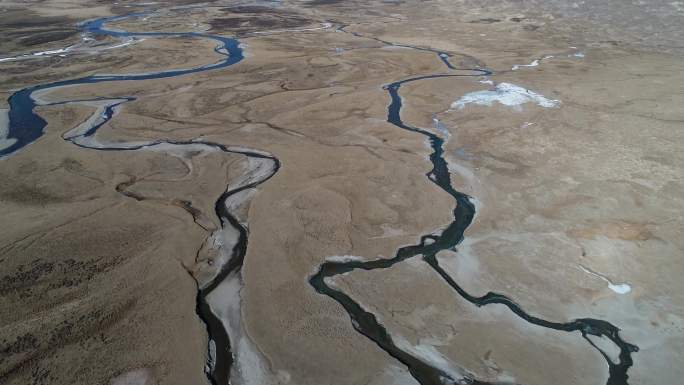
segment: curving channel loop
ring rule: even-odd
[[[54,90],[60,87],[109,82],[149,80],[174,77],[232,66],[244,59],[243,51],[238,40],[221,36],[195,32],[131,32],[107,29],[105,24],[143,16],[149,12],[140,12],[121,16],[99,18],[80,24],[82,32],[119,38],[144,37],[185,37],[210,39],[219,43],[213,51],[225,57],[217,62],[197,67],[136,74],[114,75],[93,75],[27,87],[12,94],[8,100],[10,108],[8,115],[9,123],[7,139],[14,143],[0,150],[0,160],[27,146],[42,136],[47,122],[34,112],[37,105],[89,104],[97,106],[98,110],[89,120],[63,135],[63,139],[83,148],[104,151],[127,151],[150,150],[173,151],[179,150],[216,151],[228,154],[239,154],[251,159],[257,159],[265,170],[260,170],[255,177],[246,178],[237,186],[227,188],[215,202],[214,211],[222,229],[230,228],[238,232],[237,240],[227,252],[230,256],[212,280],[203,286],[198,285],[196,312],[206,325],[209,341],[206,375],[212,385],[228,385],[233,360],[229,335],[219,318],[215,315],[206,298],[220,283],[233,274],[239,274],[247,249],[248,228],[228,211],[227,202],[231,197],[245,190],[254,188],[271,178],[280,169],[280,161],[274,156],[266,152],[201,140],[181,141],[162,140],[127,142],[103,143],[95,139],[96,132],[114,117],[117,109],[124,103],[135,101],[135,97],[104,98],[69,100],[52,103],[37,101],[36,93]],[[198,214],[188,201],[181,201],[181,206],[194,217]]]

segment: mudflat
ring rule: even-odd
[[[636,5],[615,1],[568,4],[558,1],[330,1],[117,3],[51,0],[0,4],[0,29],[8,38],[0,42],[0,259],[0,384],[230,384],[677,384],[684,372],[684,295],[684,240],[684,66],[681,40],[684,10],[678,3],[653,0]]]

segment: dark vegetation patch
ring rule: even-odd
[[[4,260],[0,265],[0,293],[4,312],[0,317],[0,323],[6,321],[0,334],[0,383],[41,384],[70,383],[64,380],[73,373],[60,373],[58,367],[78,368],[80,364],[68,360],[79,359],[80,351],[85,355],[101,351],[102,347],[114,343],[112,328],[130,327],[124,324],[137,304],[136,294],[120,286],[122,276],[117,274],[118,269],[149,247],[145,241],[150,239],[153,229],[149,225],[124,223],[114,224],[94,218],[69,229],[63,229],[43,234],[38,233],[5,245],[0,245],[0,254]],[[67,158],[62,163],[63,167],[76,170],[83,166],[77,161]],[[93,379],[92,384],[106,384],[105,380]],[[63,354],[71,354],[67,361]]]
[[[471,21],[468,23],[474,23],[489,24],[496,23],[501,21],[500,19],[492,18],[482,18],[480,19]]]
[[[0,28],[2,28],[4,32],[10,29],[19,29],[38,28],[53,29],[58,26],[68,26],[74,24],[76,21],[66,17],[44,17],[25,9],[11,9],[3,12],[3,13],[0,17]]]
[[[36,301],[41,302],[43,294],[55,298],[75,289],[87,287],[87,284],[111,275],[112,270],[123,264],[127,260],[135,256],[149,245],[145,242],[154,230],[147,225],[133,225],[117,226],[99,222],[96,226],[92,224],[82,224],[70,231],[59,231],[43,234],[37,233],[5,245],[0,245],[0,253],[7,259],[0,267],[0,297],[19,299],[36,295],[28,301],[21,301],[27,306]]]
[[[84,170],[84,167],[82,163],[75,159],[67,157],[68,158],[64,158],[60,164],[60,168],[61,167],[68,171],[73,172],[80,172]]]
[[[29,380],[28,384],[34,385],[55,383],[61,376],[53,371],[48,362],[57,357],[60,349],[67,345],[77,343],[83,348],[92,344],[101,345],[109,343],[106,332],[126,318],[137,303],[135,299],[123,300],[93,309],[79,312],[69,312],[63,320],[13,337],[7,335],[0,337],[0,384],[15,378],[25,378]]]
[[[57,41],[63,40],[75,35],[78,33],[76,30],[55,30],[57,31],[44,32],[33,34],[20,38],[20,43],[26,46],[31,46]]]
[[[119,255],[105,257],[101,256],[82,260],[78,260],[71,258],[59,261],[47,261],[39,258],[25,265],[18,265],[14,272],[5,275],[0,278],[0,295],[4,296],[11,293],[18,294],[21,298],[31,295],[38,286],[42,286],[45,290],[76,287],[93,279],[96,275],[104,273],[123,261],[123,257]]]
[[[0,42],[0,51],[9,56],[12,51],[22,51],[29,47],[68,39],[79,32],[75,24],[76,20],[65,17],[43,17],[25,9],[20,10],[16,9],[9,9],[0,14],[0,29],[6,39]]]
[[[237,14],[243,14],[248,13],[252,14],[267,13],[273,13],[277,11],[273,8],[268,7],[264,6],[247,5],[243,6],[239,6],[223,8],[222,7],[221,11],[226,12]],[[282,9],[278,9],[277,12],[280,13],[291,13],[293,12],[288,10]]]
[[[2,344],[0,348],[0,357],[16,354],[27,351],[35,349],[39,346],[39,341],[33,334],[29,333],[24,334],[16,337],[12,340],[2,339]]]
[[[63,201],[62,197],[54,195],[47,191],[36,186],[33,186],[21,184],[22,185],[11,186],[6,190],[0,190],[0,201],[8,201],[25,205],[44,205]]]
[[[271,29],[287,29],[303,27],[315,21],[297,15],[286,13],[273,13],[273,9],[263,9],[266,7],[238,7],[239,12],[232,12],[233,8],[229,8],[233,14],[232,16],[212,19],[210,23],[212,30],[218,30],[223,31],[227,30],[238,33],[246,33]],[[258,13],[247,12],[251,10]]]
[[[341,3],[344,1],[342,0],[312,0],[305,4],[308,6],[318,6],[336,4]]]
[[[213,29],[235,29],[241,27],[249,22],[249,18],[237,17],[230,18],[220,18],[214,19],[210,22]]]

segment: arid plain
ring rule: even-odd
[[[571,6],[559,1],[390,1],[156,2],[0,1],[0,96],[0,298],[0,384],[224,385],[477,384],[571,385],[679,384],[684,373],[684,263],[684,46],[684,6],[677,2],[585,2]],[[33,124],[31,110],[47,123],[25,144],[17,133]],[[36,104],[24,115],[18,114],[22,91]]]

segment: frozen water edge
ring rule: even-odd
[[[252,341],[242,321],[242,302],[241,291],[244,285],[240,273],[228,275],[207,297],[207,301],[212,311],[221,321],[229,336],[231,342],[234,364],[231,370],[231,383],[241,385],[256,385],[278,383],[277,376],[287,376],[287,373],[272,373],[267,360]]]
[[[433,119],[433,124],[434,128],[442,134],[445,141],[448,141],[451,135],[449,130],[444,124],[443,125],[439,119],[433,116],[432,121]]]
[[[124,38],[121,43],[111,45],[99,46],[88,46],[86,45],[95,40],[84,34],[82,36],[82,42],[71,45],[64,48],[35,52],[8,57],[0,58],[0,63],[14,61],[29,59],[42,58],[58,55],[58,56],[65,57],[67,53],[94,53],[128,46],[146,40],[141,38]]]
[[[7,148],[13,145],[17,140],[13,138],[8,138],[9,132],[9,109],[0,109],[0,150]]]
[[[540,94],[516,85],[509,83],[498,83],[493,90],[488,90],[476,91],[468,93],[455,102],[451,104],[451,109],[462,109],[468,104],[473,104],[487,106],[491,106],[495,101],[506,106],[519,108],[520,105],[527,103],[534,103],[541,107],[548,108],[557,107],[562,103],[558,100],[549,99]]]
[[[362,262],[366,260],[362,257],[350,255],[342,255],[340,256],[329,256],[325,258],[325,261],[330,262],[346,263],[348,262],[357,261]]]
[[[433,345],[425,343],[421,343],[414,345],[401,336],[393,336],[396,346],[405,351],[409,352],[417,357],[424,362],[442,371],[458,381],[457,383],[467,383],[465,379],[472,378],[472,375],[462,368],[455,365],[447,358],[442,355]],[[445,384],[453,384],[452,380],[447,378],[442,378],[442,382]]]

